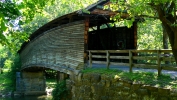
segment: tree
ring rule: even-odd
[[[37,13],[41,13],[42,9],[47,5],[51,4],[53,0],[19,0],[0,0],[0,43],[4,45],[8,45],[10,48],[10,44],[7,38],[7,36],[11,34],[11,33],[15,34],[17,32],[15,32],[18,28],[19,26],[17,25],[22,24],[23,24],[27,23],[32,20],[35,14]],[[13,36],[20,36],[18,35],[11,35],[13,39]],[[23,38],[23,36],[19,37],[22,38]]]
[[[138,37],[138,49],[142,50],[146,49],[145,50],[155,49],[156,50],[163,49],[163,35],[162,28],[160,20],[156,20],[149,18],[145,18],[145,21],[138,23],[138,31],[137,29],[138,35],[137,33]]]
[[[43,25],[52,20],[58,17],[72,12],[86,7],[87,6],[97,1],[98,0],[53,0],[53,4],[50,6],[46,6],[43,11],[42,13],[39,13],[35,15],[33,20],[29,23],[23,25],[22,28],[23,31],[28,34],[31,34]]]
[[[177,63],[177,1],[175,0],[110,0],[112,1],[112,5],[111,9],[114,11],[118,11],[121,13],[125,12],[125,11],[129,14],[128,18],[124,20],[126,20],[127,24],[128,25],[132,24],[132,23],[135,19],[136,18],[141,19],[145,17],[156,19],[158,19],[161,21],[163,28],[166,32],[169,38],[169,41],[171,45],[172,51],[176,61]],[[119,15],[115,17],[117,18],[121,16]],[[128,19],[130,19],[132,20],[127,20]]]

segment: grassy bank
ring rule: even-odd
[[[155,73],[147,72],[135,72],[133,73],[125,72],[118,70],[108,69],[110,70],[104,69],[88,69],[81,71],[84,73],[97,73],[101,74],[110,75],[113,77],[119,77],[123,79],[128,80],[135,82],[139,82],[140,83],[149,85],[154,86],[166,88],[173,88],[177,89],[177,80],[171,78],[170,75],[163,75],[159,76]]]

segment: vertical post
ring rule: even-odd
[[[161,54],[160,50],[157,50],[157,63],[158,71],[158,75],[162,74],[161,73],[161,63],[160,54]]]
[[[92,68],[92,54],[90,50],[89,53],[89,67]]]
[[[20,72],[16,72],[16,90],[19,91],[22,89],[20,84],[21,80]]]
[[[133,23],[134,33],[134,49],[137,49],[137,31],[138,27],[137,22],[135,22]]]
[[[57,80],[57,83],[59,83],[60,79],[60,73],[61,72],[57,71],[57,78],[56,76]]]
[[[64,80],[64,73],[62,72],[60,72],[60,81]]]
[[[84,38],[84,64],[87,65],[88,63],[88,53],[87,55],[88,51],[87,53],[88,47],[88,39],[89,35],[88,37],[89,25],[89,18],[86,18],[85,21],[85,25]]]
[[[132,73],[132,65],[133,67],[132,63],[133,65],[132,57],[132,53],[130,49],[129,52],[129,65],[130,69],[129,67],[129,72]]]
[[[107,63],[107,69],[109,69],[110,63],[110,54],[108,50],[106,53],[107,57],[106,55]]]

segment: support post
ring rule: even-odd
[[[61,72],[57,71],[57,78],[56,76],[57,80],[57,83],[59,83],[60,79],[60,73]]]
[[[107,57],[106,55],[107,61],[107,69],[109,69],[110,65],[110,54],[108,50],[106,53]]]
[[[89,53],[89,67],[92,68],[92,54],[90,50]]]
[[[88,51],[87,53],[88,47],[88,41],[89,33],[88,35],[89,27],[89,18],[86,18],[85,21],[85,25],[84,38],[84,64],[87,65],[88,63],[88,53],[87,55]]]
[[[60,72],[60,81],[64,80],[64,73]]]
[[[129,72],[132,73],[133,62],[132,59],[132,53],[130,49],[129,52]]]
[[[158,72],[158,76],[161,75],[161,60],[160,55],[161,53],[159,49],[157,52],[157,62]]]

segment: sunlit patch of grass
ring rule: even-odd
[[[161,87],[168,88],[176,88],[177,90],[177,80],[171,78],[170,75],[163,75],[163,74],[159,76],[158,75],[157,73],[147,72],[137,72],[131,73],[118,70],[112,69],[101,69],[103,68],[96,69],[92,69],[91,68],[81,71],[84,73],[97,73],[101,74],[110,75],[114,77],[116,74],[116,77],[119,77],[126,80],[127,78],[127,80],[131,80],[133,82],[140,82],[140,83],[149,85]]]
[[[52,78],[47,78],[46,81],[46,86],[49,88],[54,88],[56,84],[57,84],[56,79]]]

